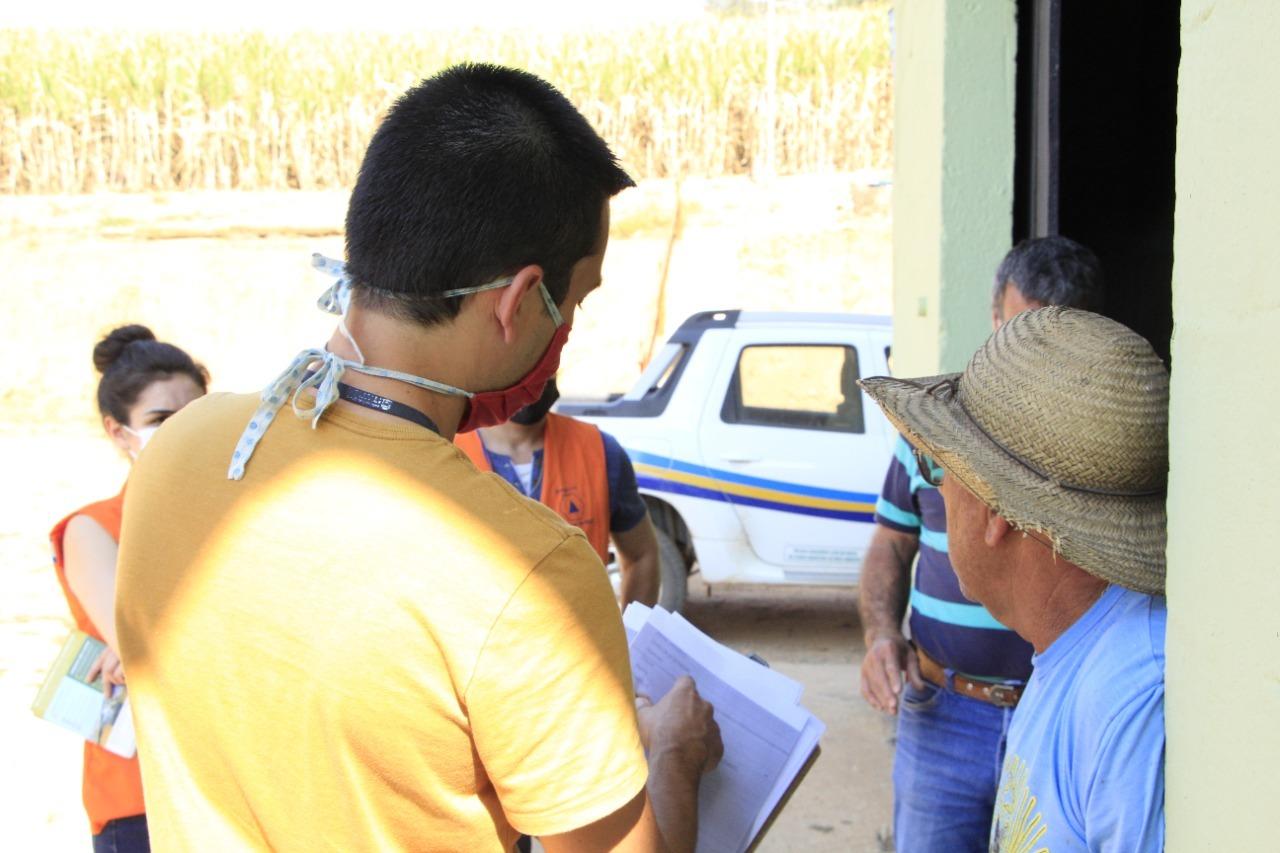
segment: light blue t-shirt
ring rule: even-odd
[[[1002,853],[1074,853],[1079,850],[1130,853],[1164,850],[1164,696],[1166,600],[1111,585],[1091,608],[1041,654],[1033,658],[1034,671],[1010,726],[992,830],[991,851]]]

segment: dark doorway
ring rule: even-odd
[[[1106,313],[1144,335],[1167,363],[1172,329],[1171,288],[1173,233],[1177,75],[1180,52],[1179,1],[1159,0],[1125,3],[1103,0],[1017,0],[1018,26],[1014,239],[1058,233],[1090,246],[1102,260],[1108,284]]]

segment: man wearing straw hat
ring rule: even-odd
[[[863,570],[858,606],[868,648],[859,672],[862,694],[875,709],[898,714],[893,775],[895,844],[902,853],[951,853],[986,850],[997,788],[1004,736],[1031,668],[1032,647],[961,592],[949,558],[942,496],[919,469],[907,442],[899,438],[877,505],[876,530]],[[1097,311],[1102,299],[1102,272],[1097,258],[1086,247],[1060,236],[1024,240],[1007,253],[997,269],[991,303],[994,329],[1028,308],[1057,304]],[[902,631],[909,604],[910,642]]]
[[[1129,329],[1096,314],[1064,308],[1046,308],[1023,313],[997,330],[962,373],[903,381],[879,376],[861,384],[915,449],[922,471],[936,472],[946,508],[950,555],[963,592],[1034,646],[1034,670],[1009,730],[991,837],[992,851],[1152,851],[1163,849],[1165,488],[1167,472],[1168,373],[1148,343]]]

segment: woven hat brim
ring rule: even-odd
[[[940,384],[960,377],[959,373],[908,380],[874,376],[859,383],[882,409],[889,420],[909,442],[927,454],[1015,528],[1047,535],[1058,553],[1094,576],[1139,592],[1164,595],[1165,581],[1166,512],[1164,494],[1138,497],[1101,495],[1073,490],[1044,479],[1009,456],[971,420],[953,394],[929,392]]]

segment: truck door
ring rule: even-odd
[[[875,405],[855,383],[863,376],[885,373],[885,340],[852,331],[826,327],[813,331],[740,329],[722,364],[702,419],[703,459],[742,521],[751,548],[759,559],[781,569],[789,582],[854,582],[873,529],[874,505],[888,462],[890,428]]]

